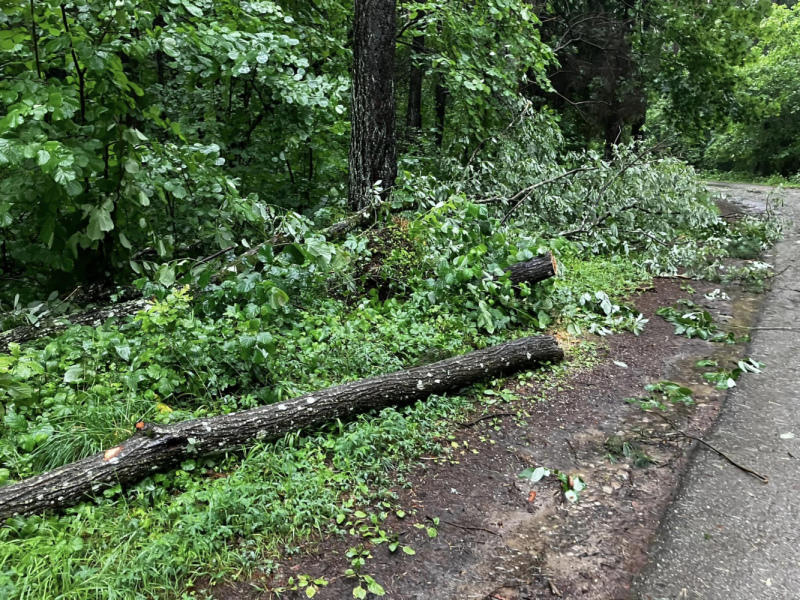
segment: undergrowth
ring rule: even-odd
[[[0,355],[0,408],[5,426],[0,437],[0,484],[28,477],[91,454],[129,437],[138,419],[166,423],[248,409],[348,381],[431,362],[522,336],[548,331],[573,336],[642,331],[648,321],[625,301],[654,275],[683,269],[712,270],[737,244],[754,253],[768,245],[778,230],[763,220],[732,228],[720,219],[708,197],[681,163],[668,159],[629,164],[635,149],[621,149],[616,161],[606,162],[597,154],[565,155],[563,161],[588,166],[555,193],[531,196],[509,219],[510,202],[478,200],[505,197],[544,177],[554,157],[542,155],[539,130],[523,125],[499,143],[491,160],[441,167],[442,177],[401,175],[391,206],[401,215],[379,214],[379,223],[366,234],[352,233],[339,244],[326,240],[308,215],[269,213],[282,244],[261,246],[253,264],[223,282],[212,278],[214,267],[197,261],[137,262],[141,288],[154,304],[134,319],[97,328],[77,327]],[[475,397],[452,396],[372,414],[248,449],[244,456],[188,460],[172,472],[154,475],[128,491],[112,488],[60,516],[13,518],[0,531],[0,598],[125,598],[180,597],[193,581],[246,577],[257,571],[269,573],[283,554],[294,552],[304,539],[336,531],[336,516],[372,502],[393,502],[417,456],[453,451],[443,442]],[[533,286],[510,284],[508,266],[549,251],[556,257],[560,276]],[[566,366],[529,376],[547,387],[561,377]],[[513,394],[491,389],[477,396],[485,403],[512,398]]]

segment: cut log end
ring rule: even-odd
[[[556,259],[551,253],[547,254],[535,257],[528,261],[513,264],[509,268],[511,282],[515,285],[522,283],[526,283],[531,285],[558,275],[558,269]]]

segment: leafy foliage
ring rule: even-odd
[[[518,476],[519,478],[526,479],[532,484],[537,482],[553,474],[560,483],[566,499],[573,503],[578,501],[580,492],[587,488],[586,484],[580,476],[576,474],[569,474],[562,471],[549,469],[544,467],[537,467],[523,470]]]
[[[800,7],[775,6],[770,16],[762,22],[758,32],[759,43],[752,48],[750,59],[737,73],[738,81],[735,98],[735,107],[729,127],[719,130],[705,151],[705,164],[723,170],[745,171],[763,176],[778,175],[790,178],[800,172],[800,147],[798,143],[798,127],[794,116],[800,106],[800,89],[794,74],[800,66],[800,45],[797,38],[800,33]]]
[[[688,338],[698,337],[705,340],[716,341],[722,341],[727,339],[726,334],[719,332],[718,327],[708,310],[703,310],[690,300],[680,299],[677,304],[680,307],[686,307],[681,310],[673,307],[664,307],[657,310],[657,314],[675,326],[675,335],[684,335]]]
[[[693,393],[691,389],[674,382],[668,381],[663,381],[653,384],[649,384],[645,386],[645,390],[651,393],[649,396],[640,398],[629,398],[625,401],[638,405],[644,409],[651,409],[666,410],[670,404],[679,404],[690,405],[695,403],[692,397]]]
[[[423,70],[422,128],[401,142],[400,175],[365,226],[335,239],[323,229],[344,216],[349,116],[351,3],[328,0],[309,2],[74,2],[6,4],[0,11],[0,266],[1,328],[76,311],[94,299],[73,301],[76,286],[99,280],[134,286],[109,292],[113,299],[140,292],[151,305],[136,316],[95,327],[75,327],[0,354],[0,486],[73,461],[128,438],[139,419],[163,423],[248,409],[341,383],[426,363],[524,335],[547,331],[577,335],[641,332],[647,321],[626,299],[654,275],[685,269],[710,276],[764,278],[765,269],[732,274],[727,257],[755,257],[778,237],[780,223],[756,218],[725,224],[690,167],[641,142],[613,144],[600,153],[595,139],[581,142],[564,107],[542,105],[558,87],[546,77],[563,50],[529,2],[496,0],[409,2],[399,6],[398,82],[411,64]],[[273,571],[277,557],[309,537],[343,532],[409,555],[415,551],[382,527],[383,513],[404,514],[391,487],[406,484],[406,470],[422,453],[449,456],[448,436],[466,406],[514,399],[495,383],[481,394],[430,399],[423,405],[386,410],[251,448],[245,454],[184,461],[179,469],[150,477],[128,491],[115,486],[61,516],[14,518],[0,529],[0,597],[127,598],[178,597],[193,583]],[[728,67],[747,49],[753,13],[729,2],[685,6],[651,2],[669,27],[632,29],[617,40],[629,52],[654,53],[656,68],[644,60],[610,86],[610,96],[659,92],[677,114],[719,109],[726,85],[699,103],[698,85],[729,80]],[[534,285],[511,285],[509,266],[547,252],[557,259],[559,277]],[[369,548],[356,547],[350,557],[355,597],[384,590],[364,569]],[[695,335],[721,335],[693,307],[672,316]],[[689,402],[678,384],[663,382],[651,388],[653,402]],[[325,580],[298,574],[285,588],[313,596]],[[576,476],[555,472],[568,499],[575,500],[585,484]],[[522,376],[552,385],[568,366]],[[415,523],[435,538],[438,522]],[[588,84],[597,87],[620,74],[607,73]],[[614,14],[624,23],[628,7],[619,5]],[[680,53],[668,57],[668,43],[680,44]]]
[[[736,386],[736,382],[740,375],[747,373],[760,373],[765,365],[750,358],[737,362],[735,367],[729,370],[723,369],[718,369],[717,371],[707,372],[703,374],[703,378],[711,384],[715,385],[716,389],[722,390],[726,390]],[[703,360],[696,363],[696,367],[700,368],[711,367],[719,367],[718,362],[711,360]]]

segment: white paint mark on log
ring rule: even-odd
[[[422,380],[418,380],[417,385],[416,384],[417,389],[422,390],[424,389],[424,385]]]

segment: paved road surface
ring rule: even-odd
[[[754,330],[749,355],[767,365],[763,375],[743,377],[728,398],[715,431],[706,438],[714,445],[770,479],[768,486],[732,467],[710,451],[698,449],[681,490],[664,523],[652,553],[651,563],[637,587],[637,598],[651,600],[745,600],[800,599],[800,227],[792,224],[768,261],[774,263],[777,275],[773,289],[766,298],[756,327],[792,327],[796,330]],[[725,191],[742,204],[753,206],[763,204],[770,190],[759,186],[731,184]],[[781,213],[796,223],[800,223],[800,190],[790,190]]]

